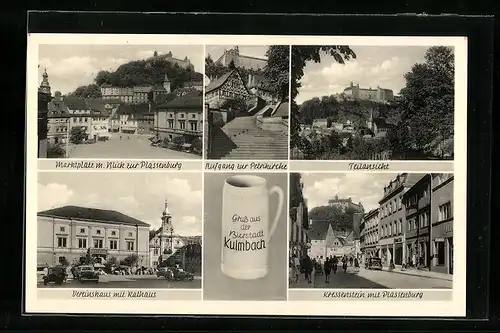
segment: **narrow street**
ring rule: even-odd
[[[349,267],[346,274],[342,270],[338,270],[336,274],[331,274],[329,284],[325,283],[325,275],[313,277],[313,283],[309,284],[305,280],[304,275],[300,276],[299,283],[290,283],[290,288],[333,288],[337,289],[350,288],[397,289],[452,289],[452,281],[440,278],[412,275],[401,272],[393,272],[361,269],[356,274],[353,267]]]

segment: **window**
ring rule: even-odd
[[[116,236],[116,231],[111,231],[111,235],[114,236]]]
[[[65,232],[65,227],[63,226],[60,227],[60,232]]]
[[[97,235],[101,235],[101,230],[99,229],[97,229],[96,232]]]
[[[174,123],[173,119],[168,119],[168,128],[172,128],[174,127]]]
[[[412,229],[412,222],[413,221],[409,220],[408,219],[407,224],[408,231],[411,231]]]
[[[436,264],[441,265],[445,265],[445,243],[443,242],[436,242],[436,246],[438,263]]]
[[[440,206],[439,207],[439,221],[442,221],[448,219],[452,217],[451,207],[451,203],[449,202],[448,202]]]
[[[82,249],[83,248],[87,248],[87,239],[85,238],[78,238],[78,248]]]
[[[60,248],[67,248],[67,237],[59,237],[57,239],[59,249]]]
[[[179,125],[180,129],[184,130],[186,127],[185,121],[179,121]]]
[[[134,242],[132,241],[127,241],[127,250],[129,251],[133,251],[134,249]]]
[[[101,239],[94,239],[94,248],[103,248],[103,240]]]
[[[193,131],[197,131],[197,124],[196,122],[191,122],[190,124],[192,132]]]
[[[128,237],[132,237],[133,235],[132,231],[131,233],[130,231],[128,234]]]
[[[85,233],[85,228],[80,228],[80,233],[84,233],[83,234]]]
[[[196,118],[196,114],[192,114],[192,118]]]
[[[110,240],[109,247],[110,250],[115,250],[118,248],[117,244],[118,246],[117,242],[118,244],[117,240]]]
[[[184,114],[180,114],[180,118],[184,118]]]
[[[156,247],[154,250],[154,255],[158,255],[158,250]]]

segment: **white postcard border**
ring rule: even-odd
[[[69,313],[107,313],[111,312],[126,314],[202,314],[279,315],[387,316],[465,316],[466,260],[466,205],[467,109],[467,37],[462,37],[340,36],[263,36],[241,35],[122,35],[110,34],[106,35],[78,34],[29,34],[28,39],[27,78],[26,162],[27,166],[26,177],[26,218],[25,259],[25,308],[27,313],[59,313],[63,310]],[[454,199],[455,203],[454,222],[455,261],[452,294],[452,301],[424,301],[425,306],[415,306],[416,301],[371,301],[366,303],[348,300],[328,301],[330,306],[325,306],[324,301],[215,301],[143,300],[121,300],[110,307],[110,302],[86,299],[47,300],[38,298],[35,275],[36,253],[30,244],[37,244],[36,202],[38,162],[36,157],[37,137],[36,111],[37,103],[36,94],[37,90],[38,44],[93,44],[122,45],[127,43],[138,45],[155,45],[159,44],[182,45],[319,45],[408,46],[428,46],[439,45],[454,46],[455,53],[455,147],[463,147],[455,150],[455,158],[453,162],[453,171],[455,178]],[[290,171],[290,159],[286,173],[299,171]],[[319,171],[302,169],[306,173]],[[415,161],[403,161],[409,165]],[[201,159],[202,164],[209,160]],[[446,163],[438,161],[433,163]]]

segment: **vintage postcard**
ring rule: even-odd
[[[28,35],[27,76],[27,194],[26,202],[25,251],[25,306],[27,313],[81,313],[100,314],[320,316],[465,316],[466,256],[466,194],[467,38],[459,37],[296,36],[208,35],[121,35],[35,34]]]

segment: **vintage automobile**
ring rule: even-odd
[[[162,267],[158,268],[156,273],[157,277],[165,277],[169,270],[169,268],[167,267]]]
[[[78,281],[81,283],[87,282],[91,282],[98,283],[99,281],[99,275],[92,265],[81,265],[83,266],[79,266],[77,276]]]
[[[375,258],[367,258],[365,261],[365,269],[372,270],[382,270],[382,262],[380,258],[373,257]]]
[[[195,276],[191,273],[184,270],[180,268],[172,267],[168,267],[164,276],[166,280],[171,281],[193,281]]]
[[[43,282],[45,286],[46,285],[50,282],[54,282],[54,283],[59,285],[65,282],[66,282],[67,278],[66,267],[62,266],[57,266],[55,267],[49,267],[48,269],[47,276],[46,274],[43,278]]]

